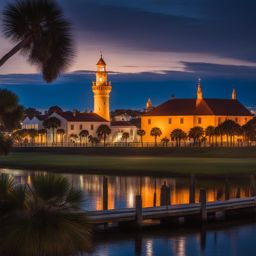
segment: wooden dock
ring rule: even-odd
[[[207,203],[203,201],[199,203],[176,205],[163,206],[159,207],[141,208],[141,200],[138,200],[140,196],[136,196],[136,208],[119,209],[96,211],[91,211],[87,212],[88,218],[90,223],[94,225],[107,224],[111,224],[116,223],[118,224],[134,222],[140,225],[145,221],[150,220],[170,220],[180,218],[187,218],[191,219],[195,218],[202,221],[206,221],[210,216],[214,216],[219,213],[225,213],[232,212],[238,213],[243,210],[251,210],[256,212],[256,197],[233,199],[223,201],[209,202]]]

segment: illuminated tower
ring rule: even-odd
[[[201,80],[199,77],[198,81],[197,96],[196,106],[197,105],[201,103],[199,102],[201,102],[203,98],[203,94],[201,86]]]
[[[92,90],[94,94],[94,113],[95,113],[107,120],[110,121],[110,93],[112,89],[112,87],[110,81],[108,81],[107,77],[106,64],[101,55],[101,56],[97,64],[96,80],[97,81],[92,83]]]

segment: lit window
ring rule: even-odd
[[[151,125],[151,119],[148,119],[148,125]]]
[[[74,130],[74,126],[73,123],[70,127],[71,130]]]
[[[184,118],[181,118],[180,120],[180,124],[183,124],[184,122]]]
[[[99,81],[102,82],[102,77],[101,78],[100,76]]]
[[[202,119],[200,118],[198,118],[198,124],[201,124],[202,123]]]
[[[172,124],[172,118],[169,118],[169,124]]]

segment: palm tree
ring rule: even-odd
[[[31,142],[34,143],[35,143],[35,139],[38,135],[38,131],[35,129],[28,129],[28,134],[31,139]]]
[[[24,111],[23,107],[19,104],[19,100],[17,96],[13,93],[5,89],[0,89],[0,131],[11,131],[20,128],[20,123],[24,116]]]
[[[70,140],[74,143],[76,143],[78,138],[80,137],[76,134],[71,134],[70,136]]]
[[[229,145],[229,141],[231,146],[234,144],[234,136],[236,135],[240,135],[242,131],[240,125],[235,122],[236,121],[231,120],[227,120],[225,121],[219,125],[219,127],[223,132],[226,136],[227,140],[227,145]]]
[[[170,135],[172,139],[176,141],[176,146],[179,147],[180,147],[181,141],[181,140],[185,140],[187,138],[187,134],[181,129],[174,129],[171,133]]]
[[[205,135],[208,136],[209,140],[209,141],[210,146],[213,142],[213,138],[215,134],[215,127],[213,126],[208,126],[205,130]]]
[[[80,139],[80,144],[82,142],[82,138],[85,138],[86,140],[86,146],[88,142],[89,131],[87,130],[82,130],[79,135]]]
[[[24,255],[36,256],[40,255],[45,256],[55,255],[56,256],[63,256],[76,255],[84,253],[90,248],[90,232],[86,215],[82,210],[82,205],[83,199],[82,192],[74,189],[65,177],[53,175],[46,175],[32,176],[32,185],[19,185],[15,184],[14,180],[4,175],[0,175],[0,208],[5,210],[0,212],[0,235],[1,239],[0,250],[0,255],[9,255],[26,256]]]
[[[161,142],[163,143],[163,147],[166,146],[166,148],[170,140],[166,137],[165,137],[163,138],[162,138]]]
[[[13,143],[12,140],[9,136],[5,136],[4,134],[0,133],[0,155],[4,155],[4,156],[8,155],[11,149]]]
[[[71,36],[71,31],[69,22],[63,17],[63,11],[57,3],[57,1],[47,0],[23,0],[7,4],[3,12],[3,30],[5,37],[9,39],[17,45],[14,48],[0,59],[0,67],[10,58],[15,54],[20,51],[27,55],[29,62],[36,65],[41,71],[45,80],[51,82],[58,77],[59,74],[66,70],[74,56],[73,43]]]
[[[143,148],[143,135],[144,137],[146,133],[145,130],[141,129],[138,129],[137,131],[137,135],[140,136],[141,145]]]
[[[61,126],[61,122],[58,118],[54,117],[51,117],[43,121],[43,126],[47,129],[52,129],[52,141],[54,144],[55,140],[55,129],[56,129]]]
[[[251,141],[256,141],[256,120],[255,118],[251,120],[245,124],[242,128],[243,133],[245,141],[247,141],[248,144]]]
[[[160,128],[156,127],[155,127],[153,128],[152,129],[150,135],[154,137],[155,137],[155,146],[157,146],[157,137],[160,137],[162,134],[162,132]]]
[[[91,134],[88,138],[90,143],[93,145],[95,144],[95,145],[99,143],[100,142],[98,138],[97,137],[93,137]]]
[[[61,139],[61,143],[62,145],[64,140],[65,130],[64,129],[57,129],[57,134],[60,135]]]
[[[127,145],[127,141],[130,136],[131,135],[127,132],[124,132],[122,135],[122,140],[124,140]]]
[[[40,137],[40,143],[43,144],[43,136],[47,136],[47,130],[45,129],[40,129],[38,132],[38,133]]]
[[[188,135],[190,139],[191,138],[192,138],[194,142],[194,145],[198,142],[200,146],[200,140],[204,133],[204,131],[202,127],[198,126],[191,128]]]
[[[106,140],[107,136],[111,134],[111,130],[109,126],[107,125],[100,125],[98,128],[96,133],[97,133],[99,139],[102,139],[103,137],[104,145],[105,146],[106,144]]]

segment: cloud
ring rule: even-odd
[[[256,55],[254,48],[256,41],[256,35],[254,32],[254,25],[256,21],[256,16],[253,14],[256,7],[256,2],[252,1],[248,4],[240,1],[223,0],[193,1],[183,0],[179,5],[177,0],[172,4],[168,4],[161,1],[156,5],[156,1],[149,1],[151,8],[143,8],[144,1],[137,1],[142,3],[135,8],[132,4],[118,5],[113,1],[102,2],[88,1],[79,1],[77,5],[67,0],[62,3],[73,19],[81,41],[90,43],[91,41],[98,42],[105,42],[114,46],[119,47],[151,51],[158,51],[190,53],[200,53],[251,61],[256,61]],[[155,10],[152,8],[157,5],[176,9],[180,9],[178,14],[162,12],[160,7]],[[193,5],[197,7],[195,12]],[[183,9],[184,15],[181,14]]]

